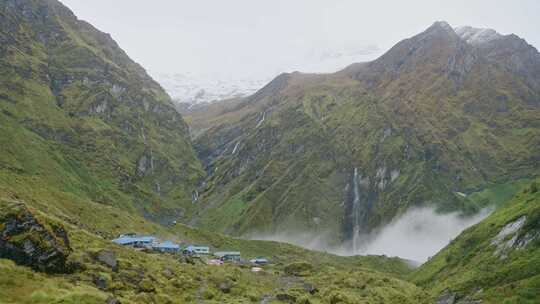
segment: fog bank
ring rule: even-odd
[[[367,254],[394,256],[421,262],[425,262],[430,257],[434,255],[443,248],[454,238],[467,228],[479,222],[490,214],[491,209],[485,209],[473,216],[467,217],[460,216],[458,213],[442,214],[437,214],[434,209],[428,208],[415,209],[410,210],[399,218],[383,228],[372,240],[368,242],[362,253]]]
[[[472,216],[464,216],[458,213],[439,214],[432,208],[412,208],[405,213],[388,224],[378,231],[368,235],[360,236],[361,245],[356,252],[352,250],[351,243],[335,244],[335,240],[327,233],[316,234],[299,232],[287,232],[272,234],[252,234],[247,238],[251,239],[279,241],[294,244],[309,249],[329,252],[340,255],[351,255],[366,254],[394,256],[423,263],[443,248],[454,238],[467,228],[479,222],[490,214],[493,209],[487,208]]]

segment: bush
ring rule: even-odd
[[[538,192],[538,186],[537,182],[533,182],[530,187],[530,192],[533,193],[534,193]]]
[[[295,262],[285,266],[284,270],[286,274],[294,276],[305,276],[310,275],[310,274],[313,270],[314,267],[309,263],[305,262]]]
[[[139,284],[139,289],[143,292],[154,292],[155,290],[155,288],[153,282],[148,279],[144,278]]]
[[[204,299],[209,300],[210,300],[216,297],[216,293],[213,291],[209,289],[205,289],[207,290],[204,290],[203,295]]]

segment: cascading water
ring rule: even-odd
[[[257,128],[262,125],[262,124],[265,120],[266,114],[266,112],[263,112],[262,119],[257,123],[256,128]]]
[[[232,154],[235,154],[237,150],[240,143],[240,141],[238,141],[235,145],[233,149]]]
[[[198,202],[199,198],[199,195],[198,190],[194,190],[192,193],[192,202],[194,203]]]
[[[353,228],[352,233],[352,242],[353,252],[357,252],[359,250],[360,218],[359,214],[360,212],[360,199],[359,180],[359,176],[358,169],[354,167],[353,182],[353,192],[354,198],[353,196],[352,210],[353,214],[352,221]]]

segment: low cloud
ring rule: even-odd
[[[466,217],[462,216],[457,213],[443,214],[436,213],[434,209],[428,208],[423,208],[419,209],[411,209],[402,216],[385,227],[370,241],[365,246],[362,253],[392,256],[397,256],[415,261],[424,262],[443,248],[454,238],[467,228],[479,222],[490,214],[491,209],[485,209],[473,216]]]
[[[323,251],[345,256],[363,254],[394,256],[423,263],[443,248],[454,238],[467,228],[479,222],[490,214],[493,209],[487,208],[472,216],[464,216],[458,213],[450,213],[442,214],[438,213],[432,208],[413,208],[391,222],[378,231],[368,235],[361,236],[361,246],[357,251],[353,251],[349,243],[337,244],[328,232],[316,234],[299,232],[287,232],[272,234],[251,234],[248,239],[269,240],[289,243],[313,250]]]

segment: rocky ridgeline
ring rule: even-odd
[[[68,271],[67,259],[71,251],[68,236],[66,231],[61,225],[57,225],[53,223],[43,223],[40,219],[36,218],[35,214],[22,203],[0,200],[0,258],[9,259],[20,265],[28,266],[37,271],[52,273],[63,273]]]

